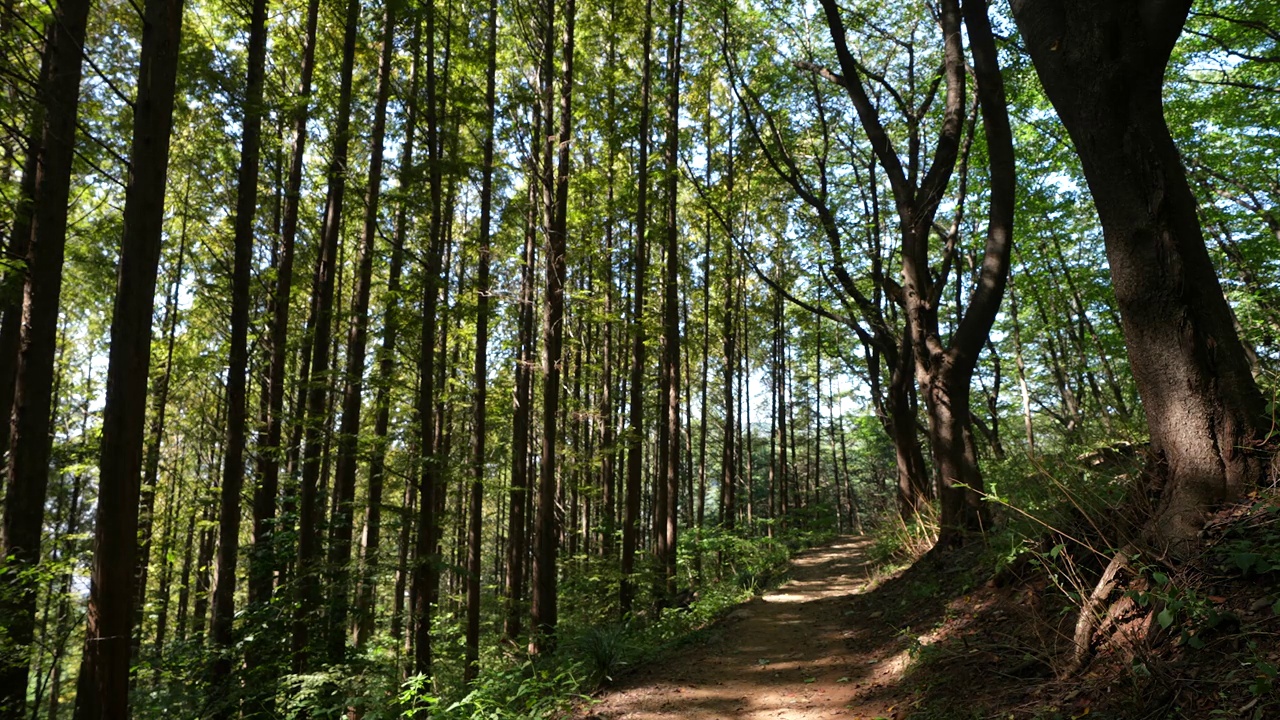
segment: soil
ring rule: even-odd
[[[590,709],[588,717],[636,720],[708,720],[725,718],[806,720],[822,718],[893,718],[905,694],[898,686],[909,656],[897,640],[898,630],[883,620],[883,613],[860,613],[851,601],[871,586],[871,565],[866,556],[869,540],[843,537],[832,544],[802,552],[793,561],[789,582],[734,610],[702,646],[690,648],[624,678]]]

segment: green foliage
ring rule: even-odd
[[[770,537],[750,538],[719,530],[707,532],[703,544],[704,552],[716,555],[723,564],[727,578],[739,589],[752,593],[758,593],[769,587],[785,568],[790,552],[784,542]]]
[[[543,664],[528,662],[519,665],[482,673],[472,690],[454,702],[448,702],[431,693],[425,677],[413,676],[403,686],[398,696],[399,717],[414,720],[525,720],[532,718],[547,718],[566,710],[572,703],[583,700],[584,672],[574,663]]]
[[[569,642],[570,652],[582,661],[591,684],[596,685],[611,681],[628,665],[627,660],[630,650],[626,624],[618,623],[611,623],[604,625],[586,628]]]
[[[1224,536],[1214,547],[1211,553],[1211,559],[1215,566],[1228,573],[1237,573],[1246,578],[1272,574],[1280,569],[1280,505],[1273,501],[1268,502],[1260,501],[1251,503],[1245,516],[1247,520],[1230,528]]]

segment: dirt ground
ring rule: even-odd
[[[599,698],[599,703],[587,710],[586,717],[614,720],[705,720],[735,718],[758,720],[806,720],[824,718],[892,718],[898,715],[895,700],[906,696],[898,684],[908,659],[895,627],[855,607],[856,596],[868,586],[870,565],[866,559],[867,539],[842,538],[833,543],[804,552],[794,559],[789,582],[735,610],[704,645],[688,648],[663,663],[638,670]]]
[[[1184,604],[1200,599],[1200,616],[1181,611],[1168,629],[1137,645],[1118,629],[1099,641],[1095,659],[1082,673],[1063,679],[1057,674],[1069,652],[1075,612],[1061,592],[1054,593],[1044,572],[994,577],[977,544],[873,579],[867,539],[842,538],[794,558],[788,583],[736,609],[707,633],[707,640],[625,676],[576,715],[583,720],[815,720],[819,719],[1038,720],[1201,720],[1215,716],[1260,720],[1280,717],[1280,562],[1264,575],[1245,577],[1224,572],[1222,560],[1201,563],[1197,581],[1178,578]],[[1280,538],[1279,512],[1263,508],[1245,529],[1256,535],[1258,522],[1267,521],[1264,530]],[[1201,640],[1197,647],[1185,641],[1192,634]]]

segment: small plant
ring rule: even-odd
[[[891,520],[876,528],[872,534],[873,542],[870,552],[871,559],[878,564],[885,565],[904,563],[908,564],[920,558],[933,547],[937,539],[938,523],[937,509],[932,505],[926,505],[908,521],[896,515]]]
[[[628,663],[628,655],[630,647],[626,625],[617,623],[588,628],[572,641],[572,651],[583,663],[583,668],[591,684],[598,685],[611,681]]]

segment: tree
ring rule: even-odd
[[[320,538],[322,509],[319,505],[319,482],[322,471],[322,455],[330,442],[325,431],[330,389],[327,377],[332,359],[334,289],[340,249],[340,235],[349,166],[350,128],[355,51],[359,30],[360,1],[350,0],[346,6],[339,95],[336,110],[332,152],[327,170],[328,186],[317,259],[312,307],[313,314],[309,364],[310,386],[306,390],[305,440],[300,491],[297,565],[298,581],[293,633],[293,661],[295,673],[309,668],[311,627],[319,620],[320,593]]]
[[[652,0],[645,0],[645,15],[642,32],[642,63],[637,160],[637,195],[634,249],[633,309],[629,331],[632,343],[629,389],[629,411],[627,435],[627,473],[625,483],[620,595],[619,609],[624,616],[631,611],[635,595],[635,558],[638,541],[643,463],[642,448],[644,418],[643,405],[643,388],[645,357],[645,337],[644,322],[648,258],[647,242],[650,110],[652,23]]]
[[[1165,70],[1190,8],[1191,1],[1110,3],[1098,1],[1075,3],[1013,1],[1013,12],[1044,89],[1071,136],[1103,227],[1113,287],[1119,307],[1130,362],[1147,417],[1160,499],[1144,535],[1163,550],[1186,553],[1209,508],[1243,494],[1265,477],[1268,451],[1264,447],[1263,399],[1254,380],[1205,245],[1194,196],[1164,116],[1162,94]]]
[[[231,674],[233,645],[234,601],[239,544],[241,511],[241,493],[244,482],[245,461],[249,307],[250,303],[253,244],[257,208],[266,49],[266,0],[254,0],[250,20],[249,59],[246,83],[244,115],[241,137],[241,156],[237,191],[232,284],[231,330],[227,382],[228,413],[219,520],[219,536],[212,634],[216,651],[210,688],[217,700],[226,696],[226,683]],[[235,706],[224,701],[218,715],[229,719]]]
[[[30,645],[34,638],[37,583],[32,571],[39,560],[51,441],[51,418],[59,302],[61,289],[82,57],[89,6],[88,0],[65,0],[57,3],[46,29],[38,89],[39,137],[32,138],[25,167],[23,188],[14,229],[14,252],[25,252],[26,269],[14,381],[13,410],[9,440],[3,525],[0,529],[0,615],[7,639],[17,650],[0,658],[0,718],[24,718]]]
[[[357,466],[357,437],[360,425],[373,265],[383,169],[383,155],[397,17],[395,2],[387,2],[384,11],[377,85],[370,150],[370,163],[366,189],[362,232],[356,263],[355,285],[352,294],[342,401],[342,419],[338,437],[337,460],[333,491],[335,512],[330,525],[329,568],[330,601],[327,615],[328,631],[326,654],[331,662],[340,662],[344,659],[350,591],[348,566],[351,560]]]
[[[942,548],[962,541],[964,531],[983,529],[988,523],[981,501],[982,479],[975,452],[964,439],[969,430],[969,397],[972,374],[1000,304],[1008,274],[1013,229],[1014,161],[1005,97],[984,2],[965,3],[964,26],[969,35],[978,95],[988,144],[992,185],[987,237],[979,277],[963,317],[949,340],[944,343],[939,330],[939,300],[952,267],[963,200],[959,204],[957,221],[945,239],[948,250],[938,275],[929,264],[929,239],[939,207],[961,152],[964,121],[965,74],[959,1],[942,2],[939,18],[943,35],[945,88],[944,114],[931,165],[917,186],[913,163],[909,173],[880,120],[880,114],[863,88],[862,73],[847,43],[841,12],[833,0],[821,2],[843,75],[837,81],[849,94],[874,152],[892,187],[901,236],[903,283],[898,301],[906,316],[906,330],[915,357],[917,381],[926,402],[933,459],[939,474],[943,508],[939,544]]]
[[[656,549],[663,572],[665,593],[668,598],[675,596],[676,569],[678,498],[680,471],[679,453],[681,433],[680,418],[680,320],[677,300],[680,262],[678,200],[679,158],[680,58],[683,29],[683,1],[675,0],[670,4],[671,33],[668,42],[667,134],[665,151],[666,233],[663,290],[663,317],[661,395],[658,448],[659,479],[655,503],[657,514],[655,525],[658,536]]]
[[[152,316],[164,219],[164,206],[184,0],[148,0],[144,7],[144,26],[138,75],[133,137],[111,333],[99,472],[99,498],[94,538],[94,557],[89,600],[87,636],[77,689],[75,716],[78,720],[127,717],[133,604],[138,594],[134,586],[145,405],[136,399],[145,396],[150,361]]]
[[[572,91],[573,87],[575,0],[566,0],[561,52],[561,90],[557,135],[549,136],[543,156],[543,187],[544,225],[546,229],[546,288],[543,324],[543,435],[534,538],[533,590],[531,607],[532,633],[529,648],[534,655],[555,650],[555,632],[558,619],[557,568],[559,521],[556,498],[558,467],[560,381],[565,317],[564,300],[567,276],[567,218],[572,122]],[[553,102],[552,57],[554,45],[554,0],[544,2],[543,116],[544,128],[553,125]],[[553,146],[558,148],[553,181],[551,151]]]
[[[477,274],[476,344],[473,376],[474,385],[470,505],[468,528],[466,649],[465,676],[467,681],[474,681],[479,671],[483,496],[486,459],[489,313],[490,279],[490,230],[493,194],[494,133],[497,43],[497,0],[489,0],[485,104],[487,108],[487,121],[483,148],[479,248],[479,266]]]

